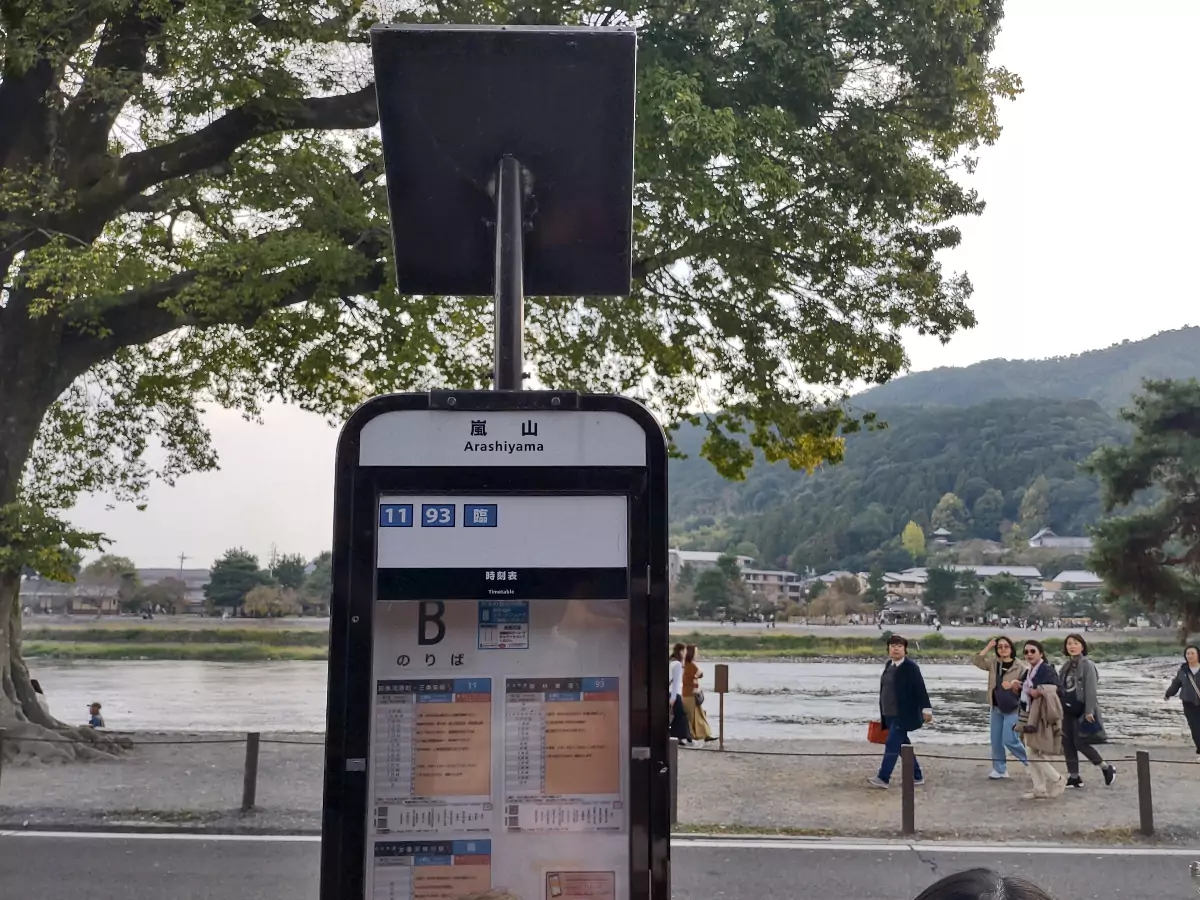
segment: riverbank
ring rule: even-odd
[[[200,627],[167,626],[150,623],[134,625],[119,622],[26,627],[25,650],[29,657],[68,660],[188,660],[222,662],[289,660],[327,660],[328,634],[324,629],[264,626],[261,620],[239,620]],[[879,634],[844,636],[767,631],[738,634],[691,631],[671,634],[671,642],[696,643],[708,659],[817,662],[878,660],[883,654]],[[1144,659],[1179,656],[1179,643],[1161,638],[1133,638],[1111,633],[1096,634],[1090,654],[1097,661]],[[945,633],[912,634],[911,654],[918,660],[966,663],[982,646],[978,638],[950,636]],[[1055,637],[1045,638],[1053,646]]]
[[[115,762],[7,768],[0,783],[0,829],[149,827],[223,832],[317,833],[320,823],[323,748],[320,735],[263,734],[255,812],[240,814],[245,748],[243,735],[171,733],[136,734],[134,750]],[[746,741],[728,743],[729,753],[710,749],[680,751],[678,830],[722,833],[793,834],[891,838],[900,832],[900,790],[878,791],[865,785],[879,758],[876,749],[862,742]],[[917,825],[921,838],[1012,839],[1012,822],[1020,821],[1023,840],[1133,841],[1139,818],[1134,764],[1119,761],[1117,784],[1106,790],[1088,767],[1089,786],[1054,802],[1031,804],[1020,799],[1029,782],[1016,765],[1010,781],[994,782],[986,778],[990,765],[982,748],[932,748],[924,755],[927,783],[917,791]],[[1195,789],[1200,770],[1190,749],[1181,741],[1112,745],[1103,748],[1109,758],[1125,760],[1137,749],[1151,750],[1155,813],[1160,841],[1195,844],[1200,822]]]

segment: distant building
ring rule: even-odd
[[[697,574],[705,570],[715,568],[720,559],[731,554],[709,551],[689,551],[674,549],[670,549],[668,563],[670,584],[674,585],[677,581],[680,573],[684,566],[690,566]],[[752,557],[742,556],[733,556],[740,570],[745,570],[753,561]]]
[[[1032,548],[1044,548],[1085,552],[1092,550],[1093,543],[1091,537],[1060,537],[1049,528],[1043,528],[1030,538],[1028,545]]]
[[[1062,599],[1059,594],[1070,596],[1079,591],[1097,590],[1103,586],[1103,579],[1095,573],[1085,570],[1065,570],[1053,578],[1042,583],[1042,593],[1043,599],[1048,600]]]
[[[183,582],[185,586],[183,612],[198,614],[204,612],[206,599],[203,591],[210,579],[210,569],[188,569],[153,568],[137,570],[142,586],[148,586],[172,579]]]
[[[803,588],[800,575],[791,571],[779,570],[766,570],[742,568],[742,579],[753,593],[774,604],[800,601]]]
[[[931,533],[932,544],[942,546],[948,546],[951,542],[952,533],[944,528],[939,528]]]

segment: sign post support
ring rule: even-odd
[[[495,338],[494,383],[497,390],[520,390],[523,386],[523,311],[524,181],[520,162],[510,155],[504,155],[498,164],[496,198],[495,300]]]
[[[399,290],[410,294],[495,296],[495,391],[444,391],[376,397],[357,410],[341,433],[337,456],[326,756],[320,900],[668,900],[671,787],[668,776],[666,439],[654,416],[632,399],[522,388],[523,295],[627,295],[630,285],[635,34],[629,29],[406,27],[375,28],[372,39]]]

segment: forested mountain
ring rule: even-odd
[[[702,435],[697,428],[680,431],[675,442],[690,458],[672,461],[670,475],[671,515],[674,544],[685,548],[725,550],[745,540],[756,545],[762,562],[801,570],[805,567],[867,569],[875,562],[891,570],[912,564],[898,537],[908,520],[914,520],[929,533],[938,524],[948,525],[957,539],[974,537],[999,540],[1016,526],[1024,536],[1046,525],[1061,534],[1080,534],[1101,512],[1096,482],[1079,472],[1078,464],[1102,444],[1126,440],[1128,429],[1093,400],[1001,399],[966,407],[886,407],[872,403],[889,428],[849,436],[845,462],[808,474],[777,464],[756,463],[743,483],[725,482],[697,453]]]
[[[908,375],[855,396],[856,404],[868,408],[919,405],[970,406],[995,398],[1036,397],[1067,399],[1093,399],[1110,412],[1125,406],[1145,378],[1200,378],[1200,326],[1159,333],[1143,341],[1127,341],[1108,348],[1066,357],[1041,360],[990,360],[962,368],[942,368]]]

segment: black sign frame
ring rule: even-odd
[[[372,679],[373,615],[376,594],[378,505],[381,495],[409,493],[456,495],[619,495],[627,498],[629,521],[630,658],[629,663],[629,800],[630,900],[670,900],[670,792],[667,774],[669,717],[667,698],[669,622],[668,607],[667,444],[662,428],[644,406],[623,396],[527,391],[468,391],[386,395],[370,400],[353,413],[340,435],[336,462],[333,561],[320,883],[320,900],[365,900]],[[405,467],[359,465],[360,435],[366,424],[384,413],[432,409],[463,411],[535,411],[547,415],[574,412],[616,412],[636,421],[645,435],[645,466]]]

